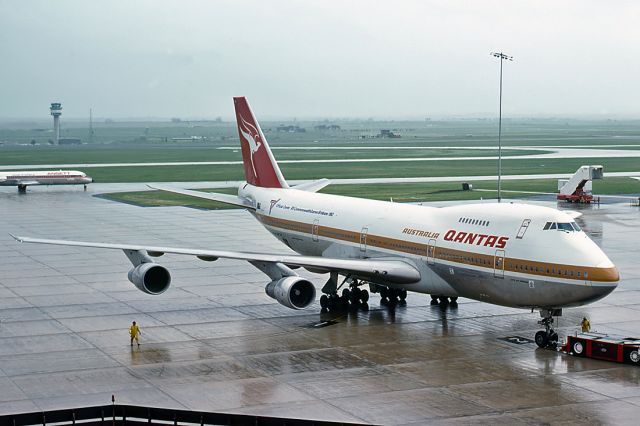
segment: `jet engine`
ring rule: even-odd
[[[270,282],[265,288],[266,294],[272,298],[276,299],[281,304],[287,307],[298,310],[306,308],[315,301],[316,293],[315,287],[311,282],[296,276],[289,276]]]
[[[171,276],[168,270],[164,267],[154,263],[148,262],[150,263],[143,263],[131,269],[128,273],[128,279],[140,290],[146,293],[156,295],[163,293],[169,288],[171,280]]]

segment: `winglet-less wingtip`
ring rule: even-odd
[[[19,237],[14,235],[10,233],[9,234],[10,236],[17,241],[22,243],[24,241],[22,237]]]

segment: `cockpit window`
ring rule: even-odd
[[[557,225],[559,230],[570,232],[573,232],[574,230],[571,224],[569,223],[558,223]]]
[[[580,226],[575,222],[566,223],[546,222],[542,230],[556,230],[570,232],[580,232],[581,230]]]

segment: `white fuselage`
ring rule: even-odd
[[[488,203],[436,208],[314,193],[291,189],[261,188],[246,184],[239,188],[239,196],[253,201],[256,208],[254,215],[273,235],[299,254],[347,258],[401,258],[417,267],[422,277],[418,283],[404,286],[407,290],[444,296],[460,296],[507,306],[533,308],[576,306],[592,302],[609,294],[619,284],[618,270],[597,245],[581,230],[570,216],[555,209],[531,205],[504,203]]]
[[[24,171],[0,172],[0,186],[41,185],[62,185],[85,184],[91,183],[93,179],[89,177],[84,173],[79,171]]]

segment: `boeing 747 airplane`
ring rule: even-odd
[[[66,171],[60,170],[58,171],[28,171],[0,172],[0,186],[17,186],[20,193],[26,193],[27,186],[36,185],[84,185],[86,190],[86,185],[93,182],[93,179],[82,172],[78,171]]]
[[[552,328],[554,316],[560,315],[562,308],[584,305],[603,298],[615,289],[619,281],[618,270],[605,254],[581,229],[571,216],[553,208],[513,203],[490,203],[459,205],[441,208],[378,201],[317,193],[330,182],[325,179],[291,187],[285,181],[266,139],[245,98],[237,96],[234,100],[246,181],[239,187],[237,196],[168,188],[157,189],[231,204],[247,210],[272,234],[299,255],[294,255],[148,246],[143,244],[120,244],[13,237],[22,242],[51,244],[123,250],[133,265],[128,275],[130,281],[144,293],[159,294],[167,290],[171,281],[170,272],[152,259],[165,253],[192,255],[206,261],[222,258],[246,260],[265,273],[271,279],[266,286],[266,293],[283,305],[295,309],[304,309],[316,300],[316,288],[310,281],[298,275],[294,269],[301,267],[313,272],[330,274],[322,289],[320,303],[324,310],[366,302],[370,293],[361,287],[367,285],[391,304],[406,297],[407,291],[430,294],[434,303],[451,303],[462,297],[504,306],[539,310],[545,330],[537,332],[535,339],[539,347],[555,346],[559,337]]]

